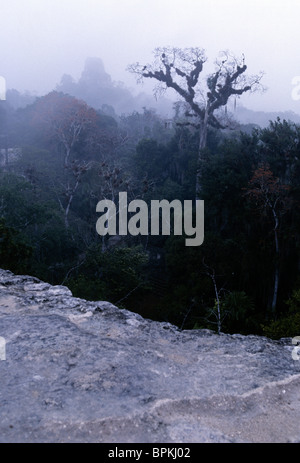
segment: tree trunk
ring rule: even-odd
[[[279,251],[278,228],[279,222],[277,214],[275,209],[273,208],[272,210],[275,222],[274,232],[275,244],[276,260],[275,264],[274,281],[273,297],[272,304],[272,312],[274,316],[276,312],[276,311],[279,282]]]
[[[221,314],[220,303],[219,292],[217,286],[217,285],[214,274],[211,276],[213,282],[216,299],[217,305],[217,313],[215,313],[215,314],[217,321],[217,332],[220,336],[221,330]]]
[[[7,170],[8,168],[9,159],[8,156],[8,138],[6,134],[5,139],[5,155],[4,166],[4,170]]]
[[[277,229],[278,227],[278,219],[276,216],[276,225],[274,230],[275,240],[276,257],[274,277],[274,288],[273,293],[272,308],[272,312],[274,316],[276,312],[276,311],[279,282],[279,246]]]
[[[70,208],[72,201],[73,201],[74,195],[79,185],[79,178],[78,178],[74,187],[69,197],[69,200],[66,207],[65,212],[65,226],[67,230],[69,227],[69,223],[68,219]]]
[[[68,163],[71,150],[69,147],[66,147],[66,151],[64,161],[64,166],[67,167],[68,167]]]
[[[67,206],[65,210],[65,226],[67,230],[69,227],[68,214],[69,216],[70,207],[73,199],[73,195],[71,195],[68,202]]]
[[[202,187],[202,181],[203,159],[203,151],[206,147],[207,143],[208,118],[208,112],[206,109],[205,114],[203,121],[200,122],[199,139],[198,158],[197,162],[196,183],[196,201],[197,199],[201,199]]]

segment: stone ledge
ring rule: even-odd
[[[50,285],[30,276],[16,275],[0,269],[0,336],[6,340],[6,360],[0,361],[0,442],[147,442],[151,443],[226,442],[300,442],[300,362],[292,360],[290,340],[274,341],[264,337],[221,334],[220,336],[209,330],[180,331],[173,325],[143,319],[140,315],[118,308],[106,301],[92,302],[73,297],[67,287]]]

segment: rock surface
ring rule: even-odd
[[[208,330],[181,331],[169,324],[146,320],[136,314],[118,308],[107,302],[90,302],[73,297],[67,287],[50,285],[32,277],[15,275],[7,271],[0,270],[0,335],[5,341],[5,359],[0,360],[0,442],[86,442],[131,443],[280,442],[300,442],[300,361],[293,360],[291,339],[272,341],[264,337],[220,334],[219,336]]]

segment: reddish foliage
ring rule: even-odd
[[[66,151],[66,161],[68,161],[68,157],[72,148],[77,141],[84,130],[94,130],[96,126],[97,114],[95,110],[89,107],[86,103],[68,95],[53,91],[38,101],[34,115],[33,122],[38,125],[47,133],[49,137],[54,139],[63,144]]]
[[[278,208],[280,204],[284,208],[288,206],[288,193],[290,189],[289,185],[280,182],[279,178],[275,177],[268,164],[264,164],[255,170],[252,178],[249,183],[249,187],[246,192],[256,204],[260,208],[270,207],[272,209]]]

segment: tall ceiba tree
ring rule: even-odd
[[[244,56],[239,60],[227,52],[222,52],[215,64],[215,70],[204,79],[202,77],[204,66],[207,60],[204,49],[198,48],[167,48],[156,48],[154,52],[155,59],[152,64],[143,65],[136,63],[129,66],[128,70],[137,75],[138,82],[142,82],[144,78],[151,78],[160,82],[155,92],[161,92],[171,87],[187,103],[189,111],[185,114],[197,122],[188,122],[199,130],[199,145],[196,184],[196,198],[200,198],[202,186],[201,184],[203,151],[207,143],[207,134],[209,126],[216,128],[225,128],[218,113],[221,107],[226,106],[231,96],[240,96],[244,93],[262,89],[261,83],[262,73],[254,76],[247,76],[245,73],[247,69]]]

